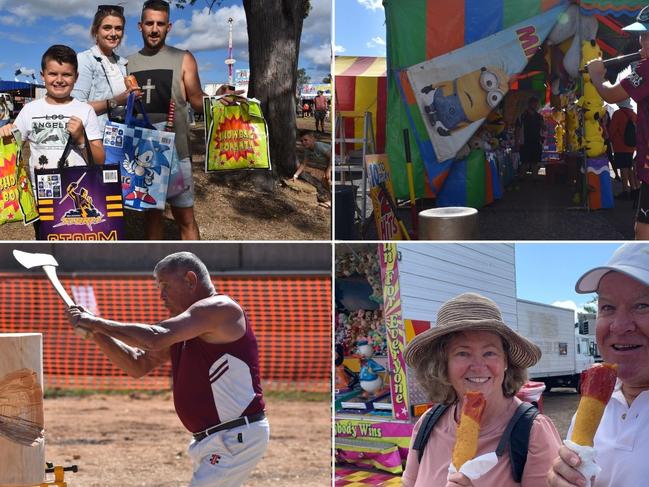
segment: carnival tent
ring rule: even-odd
[[[369,57],[335,56],[335,104],[336,110],[343,118],[345,138],[350,139],[354,138],[358,139],[363,137],[363,117],[366,112],[371,112],[377,153],[383,153],[385,146],[387,95],[386,61],[385,57]]]
[[[402,130],[408,127],[414,140],[412,156],[414,166],[416,195],[420,197],[429,194],[438,195],[455,160],[438,161],[412,90],[406,70],[413,66],[475,43],[533,17],[552,12],[556,17],[572,3],[578,4],[583,15],[597,15],[602,32],[611,31],[598,40],[607,58],[626,48],[624,36],[619,34],[621,25],[645,6],[645,0],[494,0],[487,2],[483,0],[466,0],[462,2],[449,2],[445,0],[384,0],[386,19],[388,66],[387,134],[386,147],[392,169],[393,181],[397,198],[408,198],[408,191]]]

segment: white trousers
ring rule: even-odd
[[[267,449],[269,440],[269,424],[267,418],[257,422],[212,434],[199,442],[192,440],[188,449],[188,454],[193,463],[193,476],[188,487],[240,487],[244,483]]]

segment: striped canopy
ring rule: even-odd
[[[382,57],[366,57],[336,56],[334,70],[335,78],[335,102],[336,112],[342,115],[346,139],[358,139],[363,137],[364,112],[371,112],[377,153],[384,152],[385,141],[387,97],[386,58]],[[358,144],[354,145],[349,144],[345,150],[360,148]]]
[[[385,77],[387,73],[386,61],[386,57],[366,57],[344,56],[336,56],[334,69],[335,76],[353,76],[376,77]]]

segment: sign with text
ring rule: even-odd
[[[205,172],[232,170],[261,169],[271,170],[267,126],[258,100],[238,97],[228,97],[231,104],[227,105],[220,102],[221,97],[204,97],[204,107],[206,138]]]
[[[385,154],[373,154],[365,156],[366,172],[369,184],[375,222],[378,236],[378,240],[400,240],[405,239],[392,208],[390,201],[394,202],[395,198],[391,178],[388,156]]]
[[[411,416],[408,405],[408,393],[404,353],[406,342],[405,330],[403,324],[400,294],[400,289],[397,253],[397,245],[393,243],[387,243],[379,246],[380,252],[380,267],[383,286],[384,312],[388,353],[388,368],[390,372],[390,385],[394,419],[409,420]]]

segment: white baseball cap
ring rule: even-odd
[[[649,244],[643,243],[626,243],[619,247],[614,253],[606,265],[594,268],[582,275],[577,282],[575,286],[576,293],[591,293],[597,291],[601,278],[607,273],[612,271],[619,272],[637,280],[645,285],[649,286]]]

